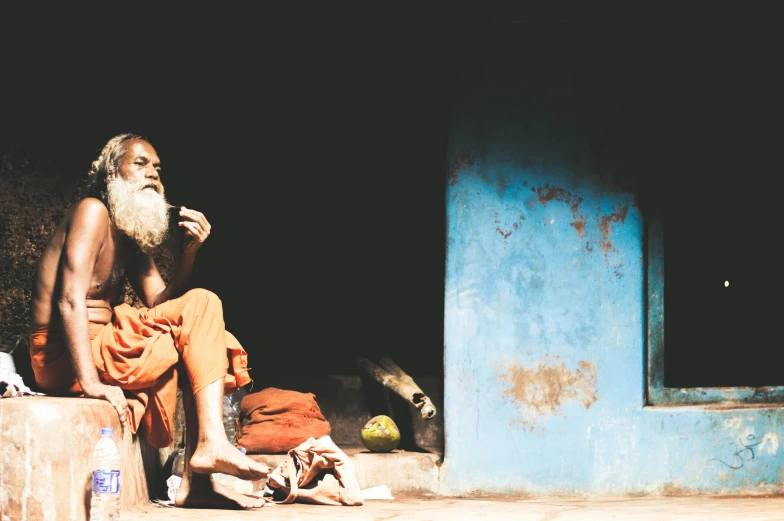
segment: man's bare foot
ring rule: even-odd
[[[211,443],[203,443],[198,445],[190,461],[190,465],[194,473],[203,474],[221,473],[231,475],[246,480],[258,480],[269,473],[271,469],[267,466],[257,462],[248,457],[224,439],[224,440]]]
[[[264,507],[265,499],[238,493],[222,485],[213,482],[209,475],[194,475],[190,481],[184,475],[175,498],[175,506],[185,508],[245,509],[258,509]]]

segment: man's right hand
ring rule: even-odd
[[[128,408],[127,401],[120,387],[98,383],[83,390],[86,397],[107,400],[116,410],[122,424],[125,425],[128,419]]]

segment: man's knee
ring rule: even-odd
[[[217,313],[222,315],[223,311],[222,302],[216,294],[208,290],[201,288],[195,288],[185,293],[182,298],[186,301],[186,306],[194,310],[205,310],[210,314]]]
[[[204,301],[210,304],[222,304],[220,298],[213,292],[203,288],[194,288],[185,293],[182,297],[186,297],[195,301]]]

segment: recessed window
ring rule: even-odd
[[[673,203],[651,219],[648,225],[648,404],[660,404],[725,402],[756,403],[784,401],[784,338],[781,334],[782,315],[781,290],[778,274],[778,259],[773,250],[776,235],[768,224],[757,222],[742,213],[749,206],[742,204],[723,215],[695,201],[690,207]],[[752,215],[759,216],[766,211],[756,211]]]

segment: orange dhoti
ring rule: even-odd
[[[114,308],[113,322],[106,324],[90,323],[90,333],[92,350],[100,381],[124,389],[130,412],[130,425],[134,434],[141,427],[149,444],[155,447],[166,447],[171,444],[178,383],[178,371],[183,365],[194,394],[216,380],[223,379],[225,392],[230,392],[250,382],[247,364],[247,353],[232,334],[225,330],[222,303],[215,294],[203,289],[196,289],[152,308],[134,308],[124,303]],[[82,395],[60,328],[43,326],[30,334],[30,355],[36,382],[44,393]]]

